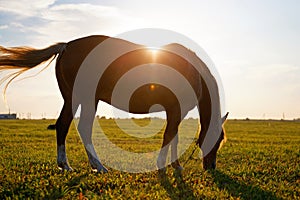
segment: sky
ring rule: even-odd
[[[177,0],[154,0],[150,1],[132,0],[95,0],[89,1],[73,0],[0,0],[0,45],[5,47],[18,46],[30,46],[38,48],[42,48],[57,42],[67,42],[80,37],[96,34],[114,36],[126,31],[141,28],[161,28],[175,31],[188,37],[199,44],[207,53],[213,61],[221,78],[225,96],[226,105],[224,109],[230,113],[229,118],[242,118],[279,119],[283,118],[288,119],[300,118],[300,11],[300,1],[294,0],[281,1],[277,0],[229,0],[225,1]],[[55,78],[54,64],[51,64],[48,68],[32,78],[19,79],[10,85],[7,92],[7,104],[0,98],[0,113],[15,112],[22,118],[31,116],[33,118],[58,118],[63,102]],[[100,103],[98,114],[110,117],[112,113],[110,106]],[[25,74],[22,78],[37,74],[40,70],[33,70]],[[0,77],[4,76],[3,72]]]

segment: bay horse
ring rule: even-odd
[[[60,91],[64,100],[64,104],[56,124],[57,152],[57,163],[59,168],[65,170],[72,170],[67,159],[65,144],[67,134],[77,108],[81,106],[80,120],[78,126],[78,130],[82,138],[92,169],[99,172],[108,172],[102,164],[95,151],[92,141],[92,126],[98,102],[102,101],[129,112],[141,114],[150,113],[149,109],[155,104],[161,104],[164,109],[157,109],[152,112],[165,111],[167,123],[163,138],[162,147],[157,162],[158,169],[165,171],[166,159],[169,146],[171,146],[171,164],[174,169],[182,170],[177,156],[178,126],[189,111],[197,106],[199,112],[201,128],[197,143],[204,153],[203,164],[204,169],[214,169],[216,165],[216,155],[221,143],[225,138],[223,124],[227,117],[228,113],[222,118],[220,112],[220,100],[218,86],[215,79],[204,62],[193,52],[181,45],[175,43],[166,45],[156,50],[155,56],[149,56],[149,48],[120,39],[101,35],[95,35],[73,40],[67,43],[57,43],[43,49],[38,49],[27,47],[14,47],[10,48],[0,47],[0,71],[12,69],[18,70],[2,78],[2,82],[7,81],[4,92],[12,80],[24,72],[41,64],[51,59],[50,64],[56,57],[56,77]],[[188,81],[194,92],[196,98],[186,97],[183,89],[175,95],[173,91],[157,82],[145,84],[138,88],[131,96],[128,107],[124,107],[116,101],[112,101],[114,89],[119,79],[129,71],[149,63],[156,63],[158,68],[162,65],[167,66],[179,73]],[[98,69],[103,70],[101,77],[97,77],[98,81],[92,98],[87,99],[83,94],[74,94],[77,78],[83,64],[96,47],[108,41],[112,42],[107,51],[96,51],[96,60],[85,62],[96,67],[90,69]],[[132,49],[117,58],[104,69],[102,60],[97,56],[112,54],[125,46]],[[180,81],[175,78],[161,72],[157,74],[148,67],[145,73],[140,72],[140,77],[148,77],[151,72],[153,77],[162,77],[161,79],[172,79],[174,84]],[[89,91],[89,83],[95,73],[91,72],[82,83],[83,89]],[[188,99],[182,106],[178,99],[178,95]],[[133,82],[140,78],[136,76],[130,78]],[[191,60],[186,60],[184,56],[188,56]],[[181,52],[182,56],[175,52]]]

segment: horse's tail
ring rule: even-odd
[[[0,79],[0,84],[6,81],[8,81],[6,85],[5,84],[4,94],[9,84],[17,77],[26,71],[43,63],[51,58],[52,59],[47,66],[56,58],[56,56],[61,54],[66,47],[67,43],[58,43],[43,49],[36,49],[28,47],[19,47],[5,48],[0,45],[0,72],[5,70],[12,69],[18,70],[7,75]]]

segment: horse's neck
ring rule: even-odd
[[[185,47],[181,45],[177,44],[170,44],[163,47],[166,50],[181,56],[182,57],[189,61],[196,69],[204,80],[208,88],[211,100],[212,106],[211,124],[209,125],[215,127],[216,131],[221,131],[222,122],[221,119],[221,112],[220,99],[218,86],[217,82],[215,78],[212,74],[210,70],[207,66],[196,54]],[[206,62],[210,62],[210,60],[207,55],[204,55]]]
[[[218,87],[217,82],[210,70],[207,66],[195,53],[180,45],[173,44],[165,46],[165,49],[174,53],[181,56],[187,60],[194,66],[201,76],[206,84],[208,89],[211,101],[211,117],[209,127],[201,147],[203,156],[205,156],[212,150],[219,139],[222,130],[222,123],[220,105],[220,99]]]

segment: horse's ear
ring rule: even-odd
[[[227,112],[223,118],[222,116],[222,122],[223,124],[226,120],[228,116],[229,112]]]

